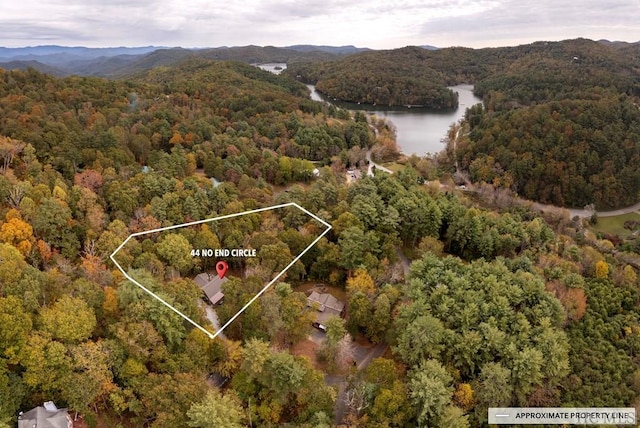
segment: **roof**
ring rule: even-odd
[[[28,411],[18,416],[18,428],[68,428],[73,427],[66,408],[60,409],[55,408],[55,406],[48,405],[47,408],[39,406]],[[50,403],[49,402],[44,404],[46,405]]]
[[[320,293],[313,291],[307,299],[310,306],[314,304],[314,303],[318,305],[318,311],[323,312],[327,309],[338,314],[339,315],[343,312],[345,305],[344,303],[336,298],[332,295],[328,293]]]
[[[194,282],[202,289],[213,305],[217,303],[224,297],[224,295],[221,290],[222,284],[229,280],[226,278],[221,278],[217,275],[212,274],[208,273],[201,273],[194,278]]]

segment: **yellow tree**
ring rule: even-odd
[[[10,244],[17,248],[21,254],[26,255],[31,251],[34,242],[33,229],[31,225],[21,219],[20,214],[17,210],[12,209],[6,214],[7,221],[0,226],[0,241]]]
[[[375,292],[375,285],[373,280],[369,274],[363,269],[357,269],[352,277],[347,280],[347,292],[350,297],[358,292],[360,292],[368,296],[372,296]]]
[[[453,395],[453,400],[456,405],[466,411],[469,411],[475,404],[474,392],[470,384],[466,383],[460,383],[456,388]]]
[[[223,358],[216,366],[216,370],[221,376],[230,377],[238,371],[242,363],[243,355],[243,349],[240,341],[225,340],[224,343],[224,354]]]
[[[605,261],[601,260],[595,264],[595,272],[596,278],[602,279],[607,277],[609,272],[609,269],[608,265]]]

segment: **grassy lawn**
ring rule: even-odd
[[[396,173],[405,169],[405,165],[400,164],[396,162],[385,162],[387,163],[382,163],[381,165],[391,170],[395,173]]]
[[[593,226],[595,231],[600,232],[618,235],[619,237],[623,238],[630,235],[632,232],[629,230],[624,228],[624,222],[628,220],[633,220],[640,221],[640,214],[636,213],[623,214],[625,215],[609,217],[599,217],[597,225]]]

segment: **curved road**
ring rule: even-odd
[[[640,210],[640,202],[639,202],[631,206],[621,208],[616,210],[608,211],[596,211],[596,215],[599,217],[611,217],[636,212]],[[588,217],[592,214],[588,211],[583,209],[568,209],[572,217],[576,215],[580,217]]]
[[[371,177],[375,176],[374,175],[373,172],[373,168],[375,165],[375,168],[383,171],[390,174],[393,174],[393,171],[385,167],[375,163],[371,160],[371,157],[372,149],[369,149],[366,154],[366,159],[368,162],[368,170],[367,175]]]
[[[573,208],[565,208],[557,206],[535,202],[526,201],[531,203],[530,207],[539,211],[554,210],[567,210],[570,214],[571,219],[576,216],[583,218],[586,218],[591,216],[593,212],[589,210]],[[594,211],[598,217],[610,217],[627,214],[640,211],[640,202],[639,202],[631,206],[609,211]],[[527,200],[519,199],[523,202]]]
[[[555,209],[565,209],[569,211],[571,219],[576,216],[583,218],[586,218],[592,216],[593,212],[589,210],[574,208],[565,208],[531,201],[531,208],[541,211]],[[598,217],[610,217],[632,213],[640,210],[640,202],[639,202],[631,206],[609,211],[594,211]],[[453,150],[455,154],[458,139],[460,135],[461,127],[458,125],[453,142]],[[466,186],[468,191],[473,191],[473,183],[467,183]],[[459,172],[459,167],[456,157],[455,164],[456,172]],[[527,200],[521,199],[523,201]]]

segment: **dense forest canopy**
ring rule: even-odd
[[[418,104],[438,108],[454,108],[458,103],[444,85],[473,82],[475,93],[483,98],[484,111],[474,115],[469,136],[461,139],[456,156],[473,181],[486,182],[508,187],[530,199],[561,206],[580,207],[593,203],[598,208],[612,208],[637,203],[640,186],[637,165],[640,146],[640,117],[638,110],[640,91],[640,60],[635,45],[626,46],[608,45],[584,39],[559,42],[541,42],[514,47],[483,49],[450,48],[433,51],[412,47],[388,51],[367,52],[336,60],[296,65],[287,70],[288,75],[316,84],[316,88],[329,96],[345,100],[384,105]]]
[[[126,81],[81,77],[55,78],[32,70],[0,72],[0,427],[14,427],[18,413],[50,400],[79,413],[88,427],[108,426],[161,428],[229,426],[333,427],[340,422],[370,428],[415,426],[485,427],[488,406],[640,407],[639,239],[594,234],[586,220],[570,219],[567,211],[533,212],[487,184],[474,193],[424,182],[422,175],[449,175],[448,163],[412,158],[397,172],[347,181],[346,168],[364,168],[364,153],[392,138],[384,123],[311,101],[302,83],[240,63],[189,58],[176,67],[156,67]],[[537,74],[510,90],[499,78],[538,66],[520,52],[556,52],[559,45],[545,43],[494,51],[457,48],[424,54],[423,62],[441,58],[439,70],[425,72],[445,85],[461,79],[487,83],[484,104],[469,110],[455,154],[474,179],[514,188],[530,197],[566,204],[581,204],[592,195],[604,205],[631,200],[629,187],[637,185],[638,113],[634,73],[623,60],[594,74],[608,84],[555,93],[537,89]],[[213,342],[125,278],[108,257],[132,233],[271,206],[293,201],[331,224],[333,228]],[[214,308],[221,322],[229,321],[278,271],[311,244],[321,230],[319,223],[297,209],[237,216],[229,221],[177,229],[133,239],[118,252],[118,262],[136,279],[200,324],[213,329],[194,276],[212,270],[214,260],[190,256],[192,248],[258,248],[259,258],[231,261],[222,304]],[[311,286],[334,293],[346,304],[345,314],[328,318],[324,332],[312,327],[317,312],[306,304]],[[554,71],[559,82],[580,66],[571,60]],[[516,64],[512,69],[495,65],[508,60]],[[599,50],[590,42],[572,42]],[[413,47],[401,55],[415,56]]]
[[[349,56],[341,60],[294,65],[285,72],[306,82],[315,84],[318,91],[331,97],[346,101],[387,106],[414,105],[431,108],[450,109],[457,107],[457,95],[445,87],[446,77],[441,73],[423,65],[429,51],[414,46],[396,50],[367,52],[361,54]]]

